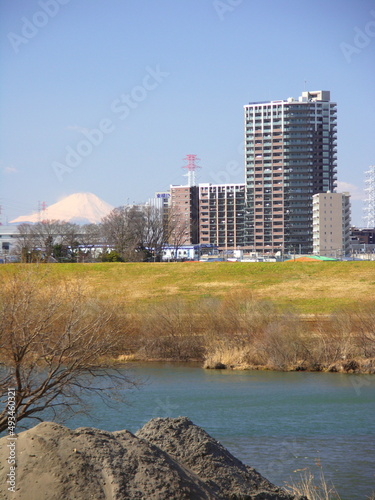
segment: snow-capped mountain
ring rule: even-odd
[[[95,223],[100,223],[101,219],[112,211],[114,207],[105,202],[95,195],[91,193],[76,193],[66,197],[60,201],[48,207],[47,209],[40,212],[21,216],[9,222],[12,223],[35,223],[44,220],[59,220],[78,224]]]

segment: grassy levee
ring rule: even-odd
[[[289,305],[299,312],[306,314],[327,314],[343,306],[354,305],[358,303],[372,302],[375,290],[375,263],[366,261],[334,262],[320,262],[248,263],[137,263],[58,264],[44,264],[37,267],[39,273],[48,273],[56,282],[79,279],[88,291],[97,297],[110,298],[115,302],[125,302],[129,305],[158,303],[168,298],[179,298],[193,301],[210,298],[224,298],[231,294],[252,296],[254,299],[271,300],[274,304],[282,306]],[[9,264],[0,266],[0,275],[27,270],[30,265]]]
[[[375,373],[375,263],[366,262],[210,263],[125,263],[26,265],[0,265],[0,282],[4,283],[14,276],[20,287],[29,280],[36,280],[41,289],[51,290],[80,290],[89,310],[94,302],[111,313],[112,320],[121,326],[117,338],[117,350],[113,352],[113,359],[126,359],[130,356],[141,359],[201,360],[207,368],[229,367],[238,368],[361,372]],[[8,307],[6,292],[0,289],[1,314],[5,317],[18,311]]]

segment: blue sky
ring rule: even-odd
[[[49,205],[70,194],[83,191],[92,192],[114,206],[130,202],[146,201],[156,191],[168,189],[170,184],[185,183],[182,167],[185,154],[197,154],[200,160],[199,182],[244,182],[244,170],[241,146],[243,139],[243,105],[249,102],[297,97],[305,90],[331,90],[331,99],[338,103],[338,178],[341,189],[352,193],[353,223],[361,225],[364,172],[375,160],[375,0],[261,0],[2,0],[0,7],[1,66],[0,97],[0,199],[4,222],[37,209],[38,203],[44,201]]]

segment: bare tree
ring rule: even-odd
[[[160,260],[164,246],[172,241],[176,248],[176,253],[179,246],[185,242],[189,235],[190,226],[188,222],[181,222],[180,218],[173,216],[173,212],[166,212],[157,207],[151,206],[133,206],[131,207],[120,207],[115,209],[106,217],[102,221],[102,226],[103,236],[108,246],[116,251],[126,260],[140,260],[148,256],[153,255],[154,260]]]
[[[143,233],[143,219],[142,208],[135,206],[130,207],[120,207],[116,208],[107,216],[103,218],[101,223],[103,237],[108,247],[113,249],[125,260],[143,260]]]
[[[62,222],[60,226],[61,244],[68,246],[72,250],[76,249],[80,241],[80,235],[82,231],[79,225],[74,223],[68,222]]]
[[[57,220],[44,220],[37,223],[32,226],[32,232],[33,232],[36,244],[42,251],[44,256],[44,260],[47,261],[52,256],[53,252],[53,248],[55,244],[60,243],[62,238],[61,234],[62,230],[62,224],[66,224],[64,222]]]
[[[121,351],[126,327],[106,305],[98,303],[85,297],[81,286],[76,284],[57,287],[48,277],[23,268],[11,277],[2,278],[0,293],[0,386],[3,395],[10,386],[15,388],[15,412],[17,421],[32,419],[42,420],[47,413],[49,419],[65,416],[86,408],[87,397],[91,392],[99,395],[107,404],[111,404],[111,396],[120,394],[119,389],[129,388],[134,384],[123,371],[116,370],[104,360],[110,356],[117,356]],[[0,413],[0,433],[7,428],[8,418],[6,402],[3,399],[4,408]]]
[[[169,223],[168,216],[162,209],[152,206],[145,206],[143,209],[143,219],[142,223],[143,227],[142,234],[143,246],[148,249],[153,255],[154,260],[161,260],[163,248],[168,242],[170,235],[170,231],[171,227]]]
[[[63,257],[73,259],[78,249],[80,230],[77,224],[56,220],[44,220],[35,224],[21,224],[18,228],[17,247],[16,251],[20,255],[23,262],[47,261],[53,256],[59,258]]]
[[[33,225],[24,223],[17,226],[18,233],[16,238],[17,238],[15,249],[16,254],[20,256],[22,262],[27,262],[32,260],[32,255],[34,251],[35,253],[36,243],[35,236],[33,230]]]
[[[178,257],[178,249],[182,246],[186,244],[190,244],[191,221],[187,216],[176,209],[172,207],[169,217],[169,244],[174,247],[175,261]]]

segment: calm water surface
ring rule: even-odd
[[[218,370],[204,370],[197,366],[160,363],[133,365],[129,374],[146,382],[141,388],[127,395],[129,404],[115,412],[99,402],[95,403],[95,418],[79,417],[69,422],[70,427],[93,426],[111,431],[125,429],[134,432],[151,418],[187,416],[196,424],[202,427],[245,463],[252,466],[274,483],[283,486],[285,482],[295,481],[304,470],[309,470],[318,477],[322,470],[326,478],[334,483],[343,500],[366,499],[375,489],[375,376],[313,373],[249,372]]]

